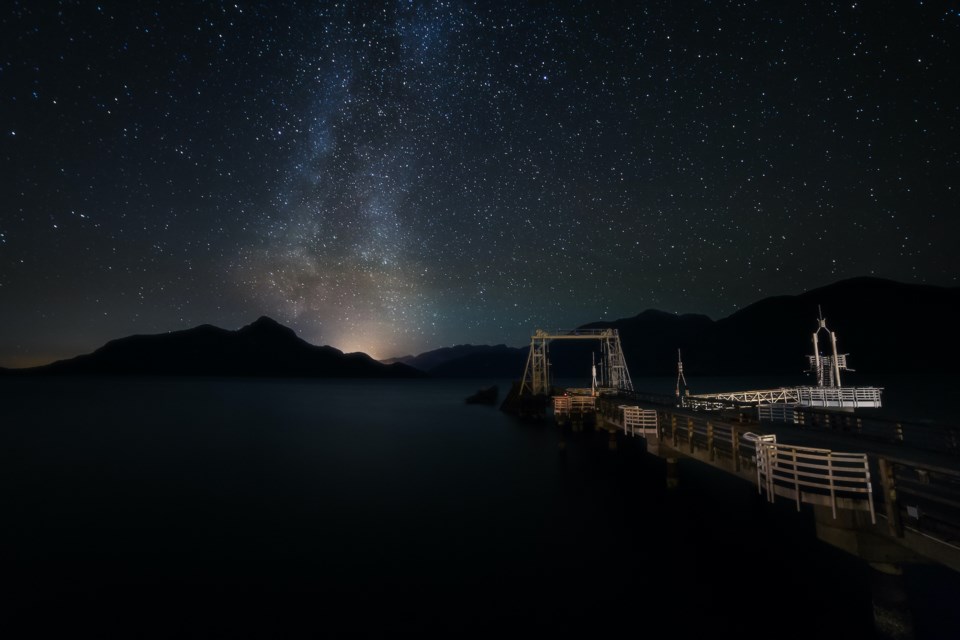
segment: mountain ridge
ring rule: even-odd
[[[906,371],[948,372],[960,357],[960,339],[954,336],[955,308],[960,308],[960,288],[913,284],[866,276],[839,281],[794,295],[781,295],[764,298],[717,320],[696,313],[676,314],[650,308],[630,317],[584,324],[578,329],[617,328],[632,375],[674,375],[678,348],[682,353],[686,372],[695,375],[735,375],[801,373],[806,368],[806,355],[812,352],[811,337],[821,311],[830,330],[836,332],[841,353],[850,353],[851,368],[871,373]],[[436,377],[502,376],[520,377],[529,347],[512,348],[497,361],[493,346],[473,345],[470,353],[447,359],[424,370]],[[589,342],[559,345],[550,352],[555,376],[585,376],[596,345]],[[442,354],[443,349],[412,356],[410,362],[423,362]]]
[[[632,376],[675,374],[677,350],[681,350],[688,375],[734,375],[802,373],[812,348],[810,340],[821,312],[837,336],[840,353],[849,353],[851,368],[869,373],[906,372],[948,373],[960,358],[960,335],[955,330],[960,299],[960,288],[905,283],[871,277],[860,277],[840,281],[795,295],[773,296],[759,300],[717,320],[696,313],[676,314],[650,308],[630,317],[584,324],[579,329],[617,328]],[[0,368],[0,374],[184,375],[287,377],[480,377],[517,378],[523,373],[529,347],[461,344],[379,362],[364,353],[346,354],[333,347],[308,344],[291,329],[264,315],[235,331],[208,324],[160,334],[138,334],[112,340],[92,352],[45,365],[23,369]],[[550,350],[552,372],[558,377],[587,375],[598,345],[589,341],[559,344]]]
[[[112,340],[90,353],[36,367],[6,370],[5,374],[46,375],[141,375],[275,377],[417,378],[426,376],[418,370],[403,364],[383,364],[362,353],[344,353],[334,347],[313,345],[298,337],[293,330],[266,316],[261,316],[257,320],[234,331],[206,324],[187,329],[158,334],[138,334]]]

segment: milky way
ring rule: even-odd
[[[0,18],[0,365],[16,366],[80,353],[120,335],[171,330],[207,323],[236,328],[265,313],[289,324],[308,340],[384,357],[462,342],[521,344],[531,331],[633,315],[647,308],[722,316],[767,295],[798,293],[846,277],[869,275],[954,286],[958,275],[960,124],[960,16],[949,3],[585,2],[302,2],[15,2]]]

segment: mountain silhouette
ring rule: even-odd
[[[410,355],[383,360],[384,363],[402,363],[416,368],[437,377],[506,377],[515,376],[518,368],[522,371],[527,355],[527,347],[515,348],[502,345],[478,345],[464,344],[429,351],[416,356]]]
[[[685,371],[695,375],[734,375],[796,373],[807,369],[806,355],[812,352],[811,336],[817,328],[817,318],[822,311],[829,329],[837,334],[839,353],[850,353],[851,369],[866,373],[916,373],[949,372],[960,353],[960,341],[955,330],[960,289],[908,284],[875,278],[856,278],[838,282],[797,295],[766,298],[715,322],[688,316],[674,316],[672,323],[673,333],[657,332],[640,316],[609,323],[621,332],[626,359],[643,374],[655,375],[675,372],[676,349],[682,349]],[[822,341],[821,350],[830,349]]]
[[[201,376],[395,378],[425,377],[422,372],[403,364],[383,364],[362,353],[344,353],[330,346],[314,346],[296,336],[294,331],[265,316],[234,332],[207,324],[185,330],[153,335],[135,335],[111,341],[92,353],[34,368],[17,370],[21,373],[75,375],[156,375]]]
[[[811,337],[821,311],[838,338],[839,353],[850,353],[849,366],[860,373],[951,373],[960,356],[960,334],[956,330],[960,288],[901,283],[877,278],[854,278],[796,295],[765,298],[717,321],[702,315],[647,310],[630,318],[585,324],[581,328],[617,328],[632,376],[675,374],[677,348],[682,351],[685,370],[689,375],[750,375],[799,373],[806,369]],[[263,316],[235,332],[206,324],[187,330],[151,335],[136,335],[111,341],[92,353],[30,369],[0,369],[0,374],[196,375],[213,376],[395,378],[432,377],[520,378],[529,348],[500,345],[459,345],[379,362],[362,353],[346,354],[330,346],[314,346],[297,337],[293,330]],[[588,341],[553,344],[549,352],[554,377],[588,377],[591,360],[598,355],[599,344]]]
[[[839,353],[850,353],[849,367],[863,373],[950,373],[960,357],[960,334],[955,330],[960,306],[960,287],[941,287],[901,283],[883,279],[862,277],[841,281],[797,295],[765,298],[715,322],[705,315],[668,313],[649,309],[633,317],[584,325],[579,329],[616,328],[620,334],[626,360],[633,376],[674,375],[678,348],[682,351],[685,371],[691,375],[736,375],[800,373],[807,368],[806,356],[812,352],[811,338],[822,310],[829,329],[837,333]],[[521,377],[529,348],[519,348],[467,345],[408,357],[402,360],[437,377]],[[553,343],[549,353],[554,377],[589,376],[591,358],[599,354],[599,343],[585,342]],[[821,350],[829,347],[821,341]]]

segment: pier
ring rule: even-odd
[[[539,397],[557,425],[571,433],[591,429],[608,433],[609,448],[615,451],[621,439],[643,438],[646,452],[666,461],[666,486],[675,487],[680,481],[678,461],[685,458],[754,484],[759,498],[771,502],[787,501],[813,515],[818,539],[868,562],[878,586],[874,594],[875,625],[881,637],[910,638],[912,632],[901,575],[905,563],[935,563],[960,573],[960,428],[860,417],[853,412],[856,408],[881,406],[881,388],[840,386],[840,371],[846,369],[846,357],[836,353],[836,335],[829,333],[834,354],[821,357],[814,332],[814,355],[809,358],[819,384],[815,386],[694,395],[679,391],[686,385],[680,363],[675,397],[634,391],[615,329],[589,333],[537,332],[520,389],[521,398]],[[591,388],[554,388],[549,383],[548,341],[568,339],[591,339],[604,341],[600,376],[594,363]],[[820,317],[818,331],[825,330],[825,321]]]

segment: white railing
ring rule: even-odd
[[[591,396],[567,395],[562,396],[553,396],[553,407],[555,416],[563,416],[572,413],[589,413],[595,411],[595,404],[596,398]]]
[[[753,443],[755,452],[754,459],[756,465],[757,473],[758,492],[762,493],[763,489],[766,485],[765,479],[769,476],[769,465],[770,461],[769,456],[765,455],[766,448],[771,446],[775,447],[777,443],[775,434],[762,435],[748,432],[742,435],[743,440]],[[768,493],[768,500],[773,501]]]
[[[595,411],[595,404],[596,398],[592,396],[570,396],[571,400],[571,405],[570,407],[572,412],[578,412],[582,413]]]
[[[829,450],[781,444],[777,443],[774,436],[758,436],[754,434],[745,434],[745,438],[753,440],[756,445],[758,491],[766,494],[768,500],[773,503],[776,495],[794,500],[799,511],[801,503],[830,506],[835,518],[838,508],[852,509],[869,511],[872,523],[876,521],[867,454],[842,453]]]
[[[622,406],[623,424],[624,433],[632,436],[641,435],[639,436],[653,435],[659,437],[658,422],[658,415],[655,409],[644,410],[637,406]]]
[[[881,388],[869,387],[846,387],[842,388],[826,387],[798,387],[798,402],[801,406],[818,407],[881,407]]]

